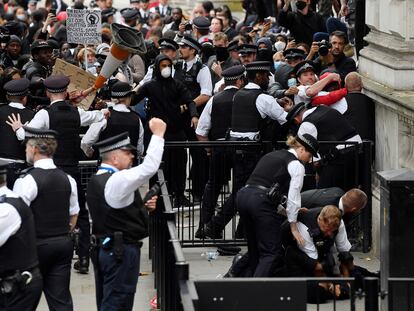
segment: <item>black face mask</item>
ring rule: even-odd
[[[304,1],[297,1],[296,6],[298,10],[302,10],[306,7],[307,3]]]
[[[273,55],[272,51],[265,48],[261,48],[263,49],[259,49],[257,55],[256,59],[259,61],[264,61],[273,62]]]
[[[227,47],[215,47],[215,52],[217,57],[217,61],[221,62],[227,60],[225,59],[229,58],[229,53],[227,49]]]

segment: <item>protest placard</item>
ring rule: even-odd
[[[96,78],[95,76],[74,65],[70,64],[66,62],[61,59],[56,59],[56,62],[53,68],[53,75],[62,74],[70,78],[70,83],[68,87],[68,93],[76,90],[84,90],[94,85]],[[96,92],[90,94],[77,105],[86,111],[87,111],[92,103],[95,96]]]
[[[67,9],[67,13],[68,17],[66,21],[67,37],[67,43],[85,44],[83,45],[92,44],[99,44],[102,42],[101,31],[102,27],[101,12],[97,10],[89,10],[71,9]]]

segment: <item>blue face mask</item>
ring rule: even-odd
[[[291,78],[287,80],[288,87],[290,87],[297,86],[297,82],[296,78]]]
[[[283,62],[281,61],[275,61],[274,63],[274,67],[275,71],[280,67]]]

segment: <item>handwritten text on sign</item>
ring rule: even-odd
[[[85,44],[99,44],[102,42],[101,33],[102,24],[101,17],[101,12],[97,10],[89,10],[71,9],[67,9],[68,18],[66,22],[67,28],[67,38],[68,43]]]

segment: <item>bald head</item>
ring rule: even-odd
[[[344,214],[356,214],[363,208],[364,208],[367,203],[367,196],[362,190],[355,188],[353,188],[345,193],[342,197],[342,201],[344,209]]]
[[[348,92],[361,92],[363,86],[361,76],[356,72],[350,72],[345,78],[345,88],[347,88]]]

